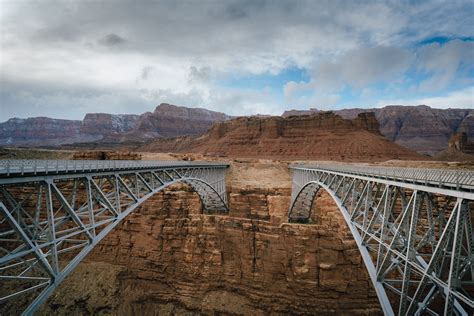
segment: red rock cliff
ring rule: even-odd
[[[245,218],[245,196],[253,195],[253,200],[248,200],[253,211],[259,209],[260,217],[274,215],[284,221],[285,215],[278,208],[287,208],[287,204],[281,200],[271,201],[271,197],[279,196],[289,201],[289,191],[236,191],[230,206],[234,215],[226,216],[211,216],[199,215],[199,202],[194,194],[181,187],[156,196],[136,213],[132,214],[89,255],[86,261],[55,293],[40,314],[47,314],[55,310],[84,313],[97,313],[104,310],[113,314],[142,314],[149,315],[168,311],[172,313],[253,315],[284,314],[314,315],[341,314],[363,315],[380,313],[378,302],[354,242],[348,234],[343,220],[336,207],[327,196],[321,198],[317,204],[315,225],[275,224],[271,222]],[[89,280],[88,287],[82,284]]]
[[[373,113],[363,113],[353,120],[345,119],[331,112],[322,112],[312,115],[301,116],[260,118],[256,117],[243,117],[223,122],[218,122],[202,137],[186,140],[178,139],[174,148],[172,140],[157,140],[150,144],[144,146],[140,150],[196,152],[210,155],[238,157],[280,157],[284,159],[314,159],[337,160],[359,160],[418,159],[422,158],[415,153],[391,142],[380,135],[378,123]]]

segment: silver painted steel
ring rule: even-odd
[[[289,222],[312,223],[311,213],[315,199],[321,189],[327,191],[337,204],[355,240],[379,299],[383,312],[388,315],[472,315],[474,311],[474,237],[473,232],[474,212],[474,171],[374,167],[334,164],[290,165],[293,176],[292,200],[289,212]]]
[[[68,161],[2,160],[0,164],[0,306],[9,302],[30,301],[23,314],[30,315],[35,311],[64,279],[94,247],[101,240],[129,214],[156,193],[175,183],[186,183],[200,196],[203,213],[208,214],[228,213],[225,180],[225,170],[229,165],[220,163],[167,161]]]

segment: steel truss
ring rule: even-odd
[[[129,214],[156,193],[175,183],[184,183],[190,186],[200,197],[203,213],[210,214],[227,213],[225,178],[226,164],[172,162],[106,161],[49,161],[45,162],[23,161],[0,162],[0,306],[12,299],[14,304],[30,300],[24,314],[28,315],[33,313],[65,278],[92,249],[101,240]]]
[[[291,166],[293,178],[292,201],[289,212],[289,222],[311,223],[311,212],[316,195],[321,188],[328,192],[336,202],[356,242],[377,294],[385,315],[473,315],[474,309],[474,238],[473,231],[474,213],[470,211],[474,208],[474,172],[470,171],[451,171],[420,169],[401,169],[380,168],[384,172],[377,172],[377,168],[357,167],[346,165],[320,165],[316,166]],[[443,182],[436,178],[436,173],[440,177],[449,174],[450,181]]]

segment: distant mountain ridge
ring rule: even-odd
[[[359,113],[368,112],[374,112],[377,119],[380,125],[380,130],[383,135],[396,143],[419,152],[432,155],[448,148],[448,142],[451,136],[455,133],[466,132],[468,139],[474,139],[474,109],[436,109],[425,105],[409,106],[390,105],[380,108],[363,109],[359,108],[336,110],[333,112],[347,119],[354,119]],[[306,115],[320,112],[316,109],[308,110],[290,110],[283,113],[283,117],[299,115]]]
[[[282,117],[278,116],[270,117],[241,117],[231,120],[216,123],[208,132],[198,137],[158,138],[140,147],[138,151],[199,153],[219,157],[249,157],[291,159],[314,159],[348,161],[382,161],[391,159],[418,160],[427,158],[413,151],[396,144],[387,139],[380,134],[379,125],[373,112],[361,113],[354,119],[345,119],[333,112],[321,112],[313,115]]]
[[[153,112],[147,112],[140,115],[125,114],[91,113],[87,114],[83,120],[67,120],[39,117],[24,119],[13,118],[0,124],[0,146],[24,146],[28,147],[49,146],[57,146],[67,144],[86,143],[108,143],[119,144],[125,142],[145,143],[155,138],[194,135],[202,135],[211,128],[213,124],[234,118],[223,113],[208,110],[201,108],[189,108],[163,103],[156,107]],[[424,105],[414,106],[405,106],[392,105],[381,108],[364,109],[360,108],[338,110],[332,111],[345,119],[354,119],[361,113],[373,111],[380,126],[380,132],[388,139],[398,144],[421,153],[433,155],[447,149],[450,137],[455,133],[466,133],[468,139],[474,139],[474,109],[435,109]],[[283,117],[313,114],[323,112],[316,109],[308,110],[290,110],[283,113]]]
[[[24,119],[14,118],[0,124],[0,146],[56,146],[66,144],[100,141],[106,139],[127,139],[144,140],[157,137],[170,137],[186,135],[197,135],[205,132],[216,122],[226,120],[232,117],[223,113],[197,108],[189,108],[163,103],[155,108],[154,112],[147,112],[141,115],[125,114],[88,113],[83,120],[71,120],[55,119],[44,117],[37,117]]]

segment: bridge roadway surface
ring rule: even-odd
[[[320,190],[326,190],[336,202],[356,242],[383,309],[385,315],[439,314],[472,315],[474,286],[474,241],[473,230],[474,172],[470,171],[408,168],[393,168],[336,164],[290,165],[293,176],[292,200],[288,215],[288,222],[312,224],[312,209]],[[227,164],[203,162],[153,161],[132,161],[0,160],[0,251],[1,304],[30,300],[24,314],[32,314],[97,243],[142,203],[168,186],[179,182],[187,184],[199,194],[204,214],[224,214],[228,212],[224,177]]]

